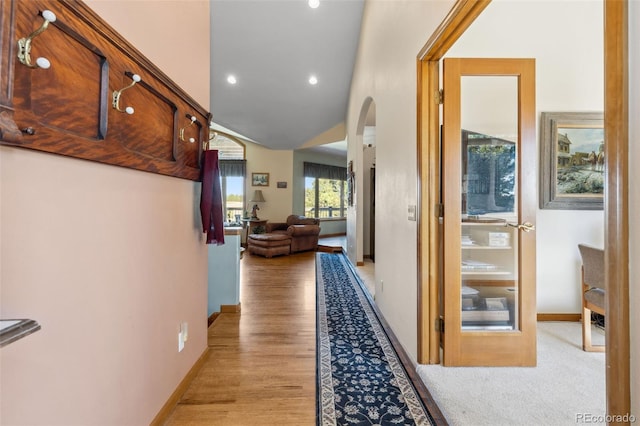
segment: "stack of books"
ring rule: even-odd
[[[508,247],[510,242],[510,234],[507,232],[488,232],[488,245],[492,247]]]
[[[464,246],[471,246],[475,245],[475,243],[471,238],[469,235],[462,235],[461,240],[461,245]]]
[[[472,260],[463,260],[461,267],[462,271],[492,271],[497,269],[496,265],[484,262]]]

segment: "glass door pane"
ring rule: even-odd
[[[461,326],[463,331],[512,331],[518,329],[518,272],[517,251],[519,234],[506,224],[516,222],[518,217],[517,187],[518,99],[518,78],[511,76],[462,76],[461,81],[461,233]]]

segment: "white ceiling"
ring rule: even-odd
[[[359,38],[364,0],[322,0],[318,9],[311,9],[306,0],[211,0],[211,50],[211,110],[214,122],[265,146],[275,149],[295,149],[345,120],[350,86]],[[312,86],[307,82],[311,73],[317,76],[319,84]],[[237,85],[229,85],[226,80],[228,74],[235,74]]]

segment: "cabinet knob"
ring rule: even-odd
[[[22,133],[26,134],[27,135],[33,135],[37,132],[36,131],[33,127],[27,127],[22,129],[21,128]]]

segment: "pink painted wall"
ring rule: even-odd
[[[148,425],[206,347],[207,295],[207,246],[203,243],[198,212],[200,183],[32,151],[2,146],[0,150],[0,318],[35,318],[43,329],[0,350],[0,425]],[[209,2],[133,2],[130,10],[125,2],[93,1],[87,3],[207,109],[209,100],[209,44],[191,43],[194,29],[206,40],[209,30]],[[178,331],[180,322],[189,322],[189,338],[183,351],[178,353]],[[162,14],[162,26],[149,24],[149,18],[159,7],[165,14],[174,11],[170,21]],[[194,12],[187,16],[182,12],[186,5]],[[180,51],[171,47],[180,44]]]
[[[209,110],[210,88],[210,9],[208,0],[88,0],[84,1],[122,35],[205,108]]]

